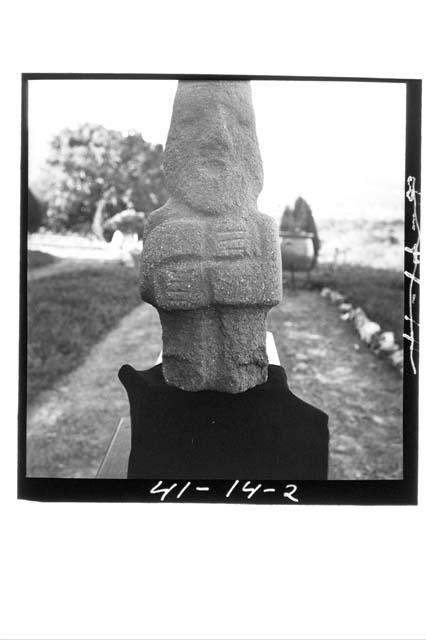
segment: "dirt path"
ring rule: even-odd
[[[337,310],[313,292],[298,290],[287,294],[283,303],[269,313],[269,329],[273,332],[282,366],[286,369],[290,387],[296,395],[329,413],[330,451],[329,479],[363,479],[400,478],[402,473],[402,382],[398,374],[384,362],[376,358],[359,340],[351,327],[340,320]],[[156,311],[148,305],[141,305],[122,320],[118,327],[91,351],[84,364],[64,379],[55,389],[42,394],[28,412],[28,475],[51,477],[94,477],[120,417],[129,415],[126,394],[117,377],[118,368],[126,362],[141,370],[154,364],[161,347],[161,329]]]
[[[334,480],[355,479],[398,479],[402,477],[402,380],[397,372],[386,363],[375,356],[360,342],[352,327],[340,320],[337,309],[321,298],[316,292],[297,290],[287,293],[281,305],[269,312],[269,329],[273,332],[281,362],[287,373],[290,388],[298,396],[329,414],[330,443],[329,478]]]
[[[122,416],[128,416],[128,403],[125,391],[118,379],[117,374],[121,364],[128,363],[139,369],[145,369],[154,365],[161,348],[161,329],[157,312],[150,306],[145,304],[138,307],[122,320],[118,326],[100,343],[93,348],[83,364],[59,383],[55,389],[42,393],[28,412],[27,423],[27,475],[42,477],[94,477],[102,460],[114,430]]]

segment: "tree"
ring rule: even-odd
[[[320,242],[317,229],[311,209],[307,202],[300,196],[295,202],[294,215],[296,221],[300,229],[308,233],[313,234],[313,240],[315,256],[318,256],[320,246]]]
[[[116,213],[127,208],[148,213],[165,203],[167,196],[162,168],[163,150],[162,145],[154,145],[145,141],[140,133],[132,132],[126,135],[99,125],[86,124],[76,129],[64,129],[53,139],[47,162],[49,178],[47,182],[44,196],[48,204],[47,217],[49,226],[56,230],[71,229],[87,232],[90,228],[97,236],[102,237],[104,221]]]
[[[292,209],[287,206],[283,213],[280,226],[280,233],[290,232],[299,233],[299,232],[310,233],[313,235],[313,240],[315,256],[318,256],[320,246],[320,242],[317,229],[311,209],[307,202],[301,197],[298,197],[295,203],[294,209]]]
[[[286,206],[283,213],[281,220],[280,229],[280,233],[284,233],[293,229],[293,211],[290,207]]]
[[[28,189],[28,210],[27,208],[28,216],[28,232],[34,232],[38,230],[41,225],[43,217],[43,211],[42,207],[30,189]]]

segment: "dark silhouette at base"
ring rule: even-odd
[[[146,371],[137,371],[128,364],[120,368],[119,378],[128,393],[131,416],[131,450],[128,469],[128,478],[188,478],[223,479],[326,480],[328,465],[328,416],[295,396],[288,387],[284,368],[269,364],[267,382],[237,395],[214,391],[187,392],[164,383],[161,364]]]

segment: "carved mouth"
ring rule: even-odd
[[[214,157],[209,156],[211,157],[203,157],[202,161],[204,166],[204,167],[213,169],[216,168],[221,169],[226,167],[228,163],[222,158],[220,157]]]

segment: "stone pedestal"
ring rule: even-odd
[[[146,371],[137,371],[126,364],[119,370],[119,378],[128,393],[131,415],[131,450],[128,469],[128,478],[236,479],[305,480],[326,480],[328,461],[328,416],[295,396],[288,387],[285,373],[282,367],[269,364],[266,382],[239,394],[232,394],[214,391],[187,392],[165,383],[161,364]]]

